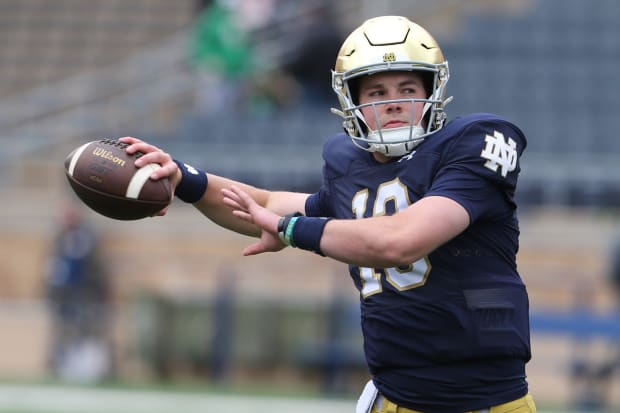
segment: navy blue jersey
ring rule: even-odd
[[[470,225],[465,231],[424,258],[404,268],[362,268],[350,265],[350,273],[361,297],[362,325],[366,358],[376,386],[389,400],[406,407],[427,412],[453,412],[480,409],[509,401],[526,395],[525,364],[530,358],[530,346],[527,292],[516,269],[519,231],[514,197],[519,171],[519,158],[526,145],[526,139],[518,128],[502,118],[489,114],[476,114],[455,119],[430,136],[411,153],[392,162],[382,164],[375,161],[371,154],[355,146],[348,136],[340,134],[327,141],[324,147],[324,185],[306,202],[306,214],[310,216],[327,216],[342,219],[354,219],[394,213],[427,196],[443,196],[454,200],[466,209],[470,217]]]

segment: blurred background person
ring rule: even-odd
[[[338,47],[345,38],[328,3],[324,2],[318,4],[312,3],[304,3],[307,10],[303,13],[299,23],[292,36],[295,46],[291,48],[293,53],[283,65],[283,70],[294,78],[300,89],[299,103],[323,109],[327,105],[334,105],[338,103],[331,88],[331,70],[338,51]]]
[[[214,0],[203,6],[190,32],[189,59],[191,66],[197,77],[196,109],[200,114],[215,115],[245,106],[249,94],[251,76],[255,69],[255,62],[252,45],[247,27],[244,23],[241,12],[245,0]]]
[[[212,382],[220,384],[227,384],[230,379],[233,359],[235,320],[235,286],[237,274],[229,270],[223,269],[217,273],[217,293],[214,299],[214,305],[210,321],[211,325],[211,334],[208,344],[208,352],[209,356],[208,377]]]
[[[616,309],[620,312],[620,235],[618,235],[615,240],[614,244],[612,245],[611,252],[610,280],[612,286],[616,295]]]
[[[49,366],[51,374],[62,379],[81,381],[96,381],[106,378],[111,372],[111,358],[108,334],[108,325],[110,301],[110,285],[100,252],[98,239],[94,231],[86,222],[79,207],[71,203],[63,207],[50,261],[49,271],[45,280],[47,296],[52,323],[52,340],[49,352]]]

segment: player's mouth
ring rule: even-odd
[[[391,120],[383,124],[382,128],[395,128],[400,127],[407,126],[410,124],[409,123],[404,121],[393,119],[395,120]]]

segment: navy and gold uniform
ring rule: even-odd
[[[405,268],[363,268],[351,266],[350,273],[361,297],[362,325],[366,358],[376,387],[389,400],[401,406],[427,412],[461,412],[486,408],[520,398],[528,392],[524,366],[531,357],[528,312],[528,295],[516,268],[519,230],[514,197],[519,169],[519,158],[526,145],[526,139],[518,128],[506,120],[491,114],[475,114],[455,119],[428,137],[410,153],[387,163],[377,163],[370,153],[356,146],[346,134],[340,134],[327,141],[324,147],[324,185],[306,203],[306,215],[351,219],[397,213],[423,197],[434,196],[448,197],[463,206],[469,214],[470,224],[466,230],[425,257]]]
[[[515,125],[493,114],[474,114],[447,121],[446,87],[450,76],[449,65],[435,39],[423,28],[404,16],[379,16],[366,20],[345,39],[337,55],[331,83],[339,104],[331,111],[342,118],[344,132],[328,140],[324,147],[323,186],[312,195],[281,191],[274,193],[188,167],[157,148],[130,137],[121,138],[129,153],[146,152],[136,163],[156,162],[162,165],[151,177],[170,176],[176,184],[175,196],[196,206],[203,214],[221,226],[244,234],[261,236],[257,242],[244,249],[244,256],[277,251],[287,245],[318,253],[350,263],[390,263],[406,255],[418,260],[398,268],[372,268],[350,265],[350,274],[360,294],[364,349],[372,380],[366,385],[356,405],[356,413],[537,413],[528,389],[524,365],[531,358],[527,293],[516,267],[519,232],[514,196],[526,139]],[[383,224],[404,226],[386,240],[406,243],[396,253],[369,248],[371,240],[387,237]],[[430,229],[421,217],[438,216],[440,212],[447,222]],[[305,209],[305,215],[280,213]],[[360,237],[357,244],[348,243],[351,236]],[[351,245],[362,245],[363,251],[352,250]],[[371,219],[387,215],[395,215],[389,219]],[[419,258],[419,251],[431,251]]]

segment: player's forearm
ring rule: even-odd
[[[393,217],[379,217],[355,220],[332,220],[325,227],[320,245],[323,254],[330,257],[349,264],[367,267],[382,268],[397,267],[407,265],[424,256],[427,252],[421,243],[416,241],[412,236],[406,238],[402,227],[396,226]]]
[[[469,225],[469,216],[465,209],[453,200],[442,197],[428,197],[412,205],[404,211],[393,215],[354,220],[333,220],[326,225],[320,243],[321,251],[326,255],[347,263],[366,267],[385,268],[406,266],[429,254],[434,250],[460,233]]]
[[[208,174],[208,184],[206,192],[200,200],[194,206],[204,215],[217,224],[223,227],[242,234],[256,237],[260,236],[260,228],[236,217],[231,213],[231,209],[223,203],[222,188],[229,188],[233,185],[242,188],[260,205],[280,215],[284,215],[296,211],[304,211],[305,201],[309,194],[275,191],[269,191],[245,184],[212,174]]]
[[[233,184],[240,186],[254,198],[260,205],[265,205],[268,198],[268,192],[263,190],[222,177],[208,173],[208,186],[202,198],[197,202],[194,205],[201,213],[215,223],[223,227],[242,234],[256,237],[260,235],[260,229],[252,224],[237,218],[232,214],[230,208],[224,204],[222,200],[221,189],[229,186]]]

